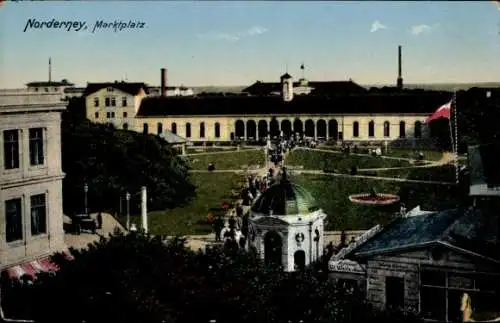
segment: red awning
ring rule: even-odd
[[[33,261],[11,267],[6,269],[8,276],[12,279],[20,279],[22,276],[27,275],[31,277],[32,279],[36,279],[36,275],[41,272],[55,272],[58,270],[58,266],[52,262],[51,263],[50,257],[44,257]],[[69,252],[62,252],[69,260],[73,258]]]

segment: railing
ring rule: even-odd
[[[62,95],[60,93],[54,94],[51,93],[47,94],[40,94],[26,91],[22,92],[18,90],[8,90],[9,91],[15,91],[13,92],[7,92],[7,90],[1,90],[0,95],[0,107],[5,106],[35,105],[48,104],[56,104],[61,103],[62,99]]]

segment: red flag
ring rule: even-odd
[[[438,108],[433,114],[429,117],[425,121],[426,124],[432,121],[437,119],[442,118],[450,119],[452,101],[451,101],[447,103]]]

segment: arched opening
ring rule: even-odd
[[[369,122],[368,127],[368,136],[370,137],[374,137],[375,135],[375,124],[373,120]]]
[[[293,125],[293,129],[294,133],[299,133],[297,134],[302,135],[303,131],[303,124],[301,120],[297,118],[294,121]]]
[[[254,120],[248,120],[247,123],[247,139],[254,140],[256,139],[256,135],[257,131],[256,128],[256,124]]]
[[[158,124],[157,122],[157,134],[159,135],[163,133],[163,125],[160,121]]]
[[[292,125],[290,121],[286,119],[281,122],[281,129],[283,132],[285,138],[290,138],[290,137],[292,134]]]
[[[414,125],[414,137],[417,138],[421,138],[422,136],[422,125],[421,121],[416,121]]]
[[[306,265],[306,256],[305,251],[301,250],[299,250],[294,253],[294,269],[297,270],[304,270]]]
[[[220,138],[220,125],[217,121],[214,126],[214,134],[216,138]]]
[[[338,139],[338,122],[334,119],[328,121],[328,135],[329,139],[336,140]]]
[[[390,137],[390,125],[389,121],[385,121],[384,124],[383,128],[384,130],[384,137]]]
[[[278,137],[280,133],[279,124],[275,117],[273,117],[270,123],[270,132],[271,138],[276,138]]]
[[[281,237],[276,231],[270,231],[265,234],[264,239],[264,259],[266,264],[279,266],[282,265],[282,251],[283,245]]]
[[[203,122],[200,123],[199,136],[200,138],[204,138],[205,136],[205,123]]]
[[[405,138],[406,136],[406,125],[404,121],[400,121],[399,128],[399,137],[401,138]]]
[[[190,123],[186,123],[185,128],[185,136],[186,138],[190,138],[191,136],[191,125]]]
[[[355,121],[353,123],[353,137],[357,138],[358,136],[359,138],[359,122]]]
[[[123,129],[126,130],[128,130],[128,123],[124,123],[123,125]]]
[[[176,123],[172,123],[171,127],[171,131],[173,134],[177,134],[177,125]]]
[[[267,121],[265,120],[260,120],[258,123],[258,137],[262,139],[267,137],[268,133],[268,128]]]
[[[317,138],[320,139],[326,139],[327,132],[326,121],[322,119],[321,119],[317,121]]]
[[[145,123],[143,125],[143,132],[144,134],[148,134],[149,130],[148,129],[148,125],[149,124]]]
[[[235,123],[235,135],[236,139],[239,139],[244,138],[245,132],[245,125],[243,121],[241,120],[237,120]]]
[[[315,130],[315,126],[313,121],[309,119],[310,120],[306,120],[305,125],[305,136],[308,137],[314,138]]]

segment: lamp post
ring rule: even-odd
[[[125,199],[126,197],[126,210],[127,214],[126,223],[127,230],[130,230],[130,200],[131,196],[129,192],[126,192]]]
[[[86,182],[84,185],[84,202],[85,210],[85,214],[88,215],[88,190],[89,188]]]

